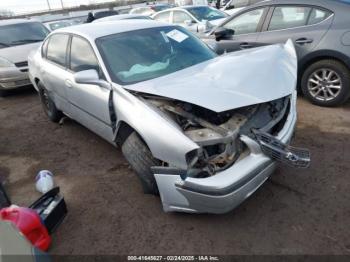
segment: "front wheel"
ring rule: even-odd
[[[124,142],[121,148],[124,156],[131,166],[139,178],[141,182],[143,189],[144,193],[158,195],[158,189],[154,175],[151,169],[152,166],[159,166],[162,162],[154,158],[151,152],[147,146],[136,132],[132,132],[129,136]]]
[[[301,88],[303,93],[306,98],[314,104],[327,107],[338,106],[345,102],[349,98],[350,94],[350,73],[348,68],[341,63],[335,60],[321,60],[309,66],[305,71],[302,78]]]
[[[5,97],[9,94],[8,93],[6,90],[0,90],[0,97]]]
[[[48,92],[44,86],[39,82],[38,84],[39,92],[40,99],[45,113],[52,122],[59,122],[60,120],[63,116],[62,112],[57,109],[55,104],[51,98],[50,97]]]

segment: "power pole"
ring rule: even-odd
[[[61,0],[61,5],[62,9],[64,9],[63,0]]]
[[[47,1],[47,4],[50,11],[51,9],[50,5],[49,0],[45,0]]]

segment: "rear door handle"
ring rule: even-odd
[[[251,48],[254,46],[246,42],[242,42],[244,43],[240,43],[240,47],[244,49],[247,48]]]
[[[309,44],[313,42],[313,39],[304,38],[300,38],[296,40],[295,39],[295,43],[303,45],[301,44]]]
[[[74,87],[73,86],[73,84],[71,80],[67,79],[65,81],[65,85],[70,88]]]

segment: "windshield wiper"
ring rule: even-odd
[[[44,40],[42,39],[22,39],[20,40],[12,41],[11,44],[18,44],[27,43],[31,43],[40,42]]]

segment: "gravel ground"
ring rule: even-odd
[[[50,254],[213,254],[350,254],[350,160],[350,103],[340,108],[321,108],[314,106],[299,98],[299,120],[294,145],[310,148],[312,155],[312,164],[308,170],[298,170],[283,166],[250,198],[234,211],[224,215],[194,215],[163,212],[158,197],[144,195],[136,177],[128,166],[119,149],[114,147],[72,120],[66,120],[62,126],[49,122],[42,110],[37,96],[33,90],[24,92],[17,92],[8,97],[0,99],[0,178],[5,180],[8,193],[13,203],[26,206],[40,196],[35,189],[34,179],[37,172],[42,169],[50,169],[55,175],[55,183],[60,186],[68,206],[69,214],[54,236]]]

